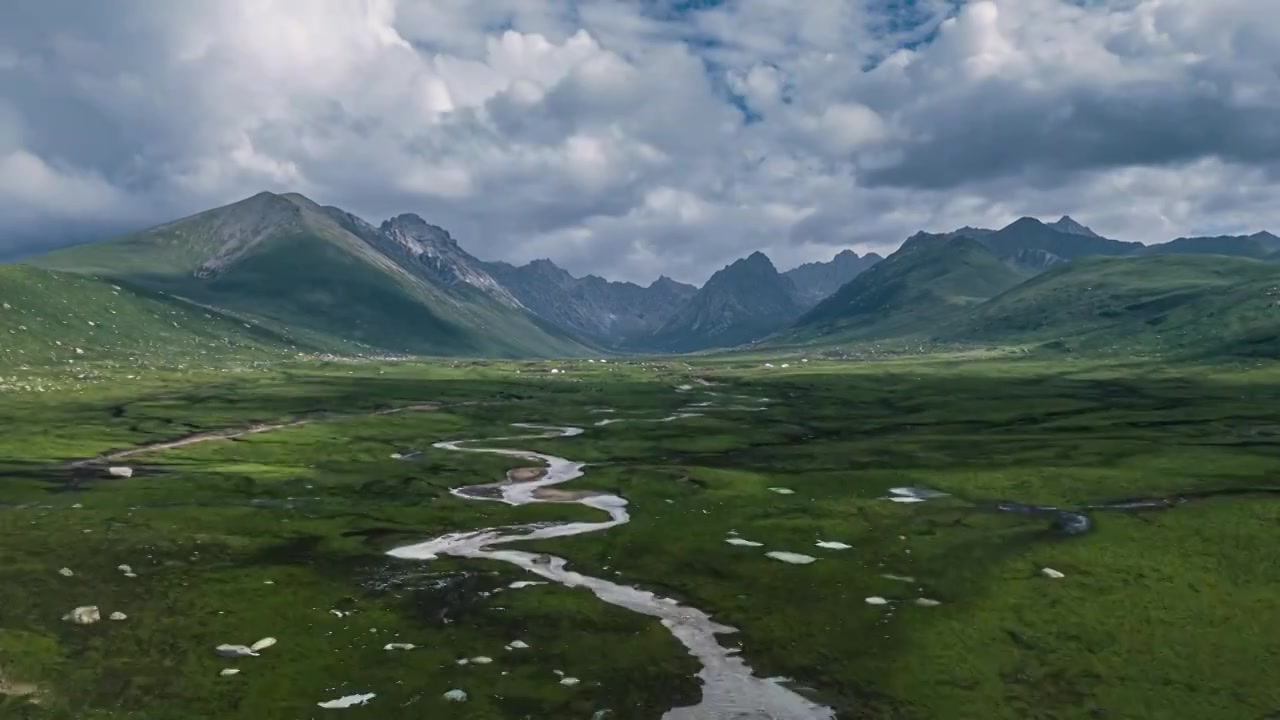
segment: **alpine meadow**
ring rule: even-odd
[[[210,6],[20,0],[0,11],[0,504],[0,720],[409,720],[1257,720],[1280,717],[1280,564],[1272,558],[1280,516],[1280,249],[1280,138],[1279,53],[1257,3],[1142,0],[1111,5],[1054,0],[699,2],[360,0],[231,0]]]

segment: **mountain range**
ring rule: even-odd
[[[1271,234],[1178,239],[1152,246],[1106,238],[1066,215],[1049,224],[1028,216],[997,230],[967,227],[941,234],[917,233],[886,258],[843,250],[831,260],[779,272],[767,255],[756,251],[714,273],[701,288],[661,277],[646,286],[593,276],[576,277],[545,258],[522,266],[476,259],[446,230],[410,213],[374,225],[339,208],[320,205],[298,194],[263,194],[124,237],[61,249],[0,273],[0,298],[61,282],[88,296],[101,295],[106,282],[113,297],[130,295],[137,317],[160,318],[156,308],[202,313],[207,322],[188,340],[191,348],[203,347],[210,332],[232,336],[240,348],[282,345],[294,350],[513,357],[570,356],[598,352],[684,352],[758,344],[831,344],[899,338],[994,342],[1081,336],[1134,320],[1147,329],[1171,320],[1152,311],[1179,312],[1180,333],[1191,333],[1194,317],[1185,306],[1232,295],[1248,282],[1266,284],[1280,266],[1280,239]],[[1260,310],[1249,293],[1241,291],[1251,319],[1239,328],[1254,348],[1278,315]],[[1213,312],[1232,316],[1222,327],[1236,327],[1241,313],[1215,305]]]

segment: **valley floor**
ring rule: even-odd
[[[505,436],[516,421],[583,427],[579,436],[526,439],[508,444],[586,462],[586,474],[558,490],[607,491],[629,499],[630,523],[592,534],[510,546],[565,557],[573,570],[669,596],[739,630],[722,636],[762,677],[785,676],[790,688],[850,719],[1261,718],[1280,711],[1280,687],[1274,683],[1280,566],[1271,558],[1279,515],[1280,372],[1265,369],[945,358],[868,363],[741,358],[595,363],[399,362],[260,364],[240,372],[159,371],[130,379],[117,370],[27,382],[0,399],[0,717],[55,720],[210,718],[594,718],[650,720],[700,699],[699,665],[658,621],[602,602],[585,589],[522,583],[540,579],[504,563],[444,557],[430,562],[390,558],[388,550],[453,532],[530,522],[604,519],[601,512],[573,504],[508,505],[457,498],[449,489],[498,480],[528,460],[433,449],[438,440]],[[1054,531],[1050,517],[999,511],[1000,500],[1075,508],[1134,498],[1175,501],[1158,509],[1088,511],[1093,529],[1077,536]],[[266,424],[285,426],[86,463],[74,462],[119,450]],[[214,647],[277,638],[256,657],[223,659]],[[892,502],[892,489],[913,486],[947,494],[916,503]],[[100,607],[102,621],[78,626],[61,617],[87,604]],[[316,703],[373,692],[367,705],[327,711]],[[779,561],[770,551],[816,557],[807,565]],[[132,478],[106,478],[105,465],[130,467]],[[446,700],[450,690],[466,691],[466,703]],[[1193,493],[1242,490],[1203,500]]]

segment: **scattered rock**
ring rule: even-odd
[[[117,567],[117,570],[124,574],[129,575],[133,574],[133,570],[131,566],[127,564],[122,564]]]
[[[730,537],[725,540],[726,543],[737,546],[750,547],[760,547],[764,544],[738,537]]]
[[[266,637],[254,643],[250,646],[250,650],[255,653],[264,649],[268,648],[277,644],[277,640],[273,637]]]
[[[484,665],[489,664],[493,662],[492,658],[484,656],[480,656],[469,659],[472,664]]]
[[[325,709],[341,709],[356,706],[362,706],[366,704],[377,695],[373,693],[366,693],[346,696],[335,700],[317,703],[318,706]]]
[[[560,680],[561,685],[570,687],[578,685],[581,681],[579,679],[572,677],[565,677]]]
[[[1044,577],[1054,579],[1060,579],[1066,577],[1063,573],[1052,568],[1046,567],[1041,569],[1041,573]]]
[[[818,541],[815,546],[826,549],[841,550],[851,549],[852,546],[841,542],[833,541]]]
[[[818,558],[797,553],[782,551],[771,551],[765,554],[767,557],[791,564],[796,564],[800,565],[814,563]]]
[[[132,477],[133,473],[133,469],[125,466],[114,466],[108,468],[107,471],[108,476],[115,478],[127,479]]]
[[[936,607],[942,604],[940,601],[922,597],[915,599],[914,604],[921,607]]]
[[[443,694],[444,699],[451,702],[463,702],[467,701],[468,697],[467,693],[465,691],[458,689],[453,689]]]
[[[215,647],[215,652],[222,657],[235,658],[244,657],[257,656],[257,653],[245,645],[227,644],[223,644]]]
[[[870,605],[881,606],[886,605],[890,602],[887,599],[879,596],[873,596],[865,598],[865,602]]]
[[[68,568],[64,567],[57,572],[64,577],[72,577],[74,574],[74,572]]]
[[[791,495],[795,493],[795,491],[791,489],[782,487],[770,487],[769,490],[777,494],[784,495]]]
[[[117,611],[109,614],[109,620],[116,621],[122,621],[127,619],[127,615],[122,612]]]
[[[409,643],[389,643],[384,646],[384,650],[391,651],[395,651],[402,650],[406,651],[415,649],[416,645]]]
[[[520,649],[528,649],[530,646],[526,643],[520,640],[516,640],[505,646],[507,650]]]
[[[101,615],[98,606],[82,606],[74,609],[62,618],[64,621],[68,621],[78,625],[89,625],[100,621]]]
[[[225,668],[220,671],[219,675],[223,677],[227,677],[237,675],[242,671],[240,669],[232,668]]]

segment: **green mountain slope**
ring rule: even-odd
[[[486,276],[464,267],[468,259],[444,232],[413,219],[433,232],[417,237],[393,220],[380,230],[337,209],[322,207],[299,195],[258,194],[252,198],[115,240],[58,251],[32,261],[44,267],[98,276],[162,292],[257,319],[280,333],[309,338],[315,344],[335,349],[367,348],[400,352],[447,355],[534,356],[577,354],[582,346],[541,325]]]
[[[1164,243],[1148,246],[1141,250],[1141,254],[1150,255],[1185,254],[1209,254],[1247,257],[1259,259],[1270,258],[1280,259],[1276,254],[1280,252],[1280,238],[1266,231],[1246,236],[1183,237]]]
[[[1280,348],[1280,264],[1214,255],[1157,255],[1140,257],[1083,259],[1052,269],[972,309],[966,316],[935,334],[938,339],[958,341],[1055,341],[1069,348],[1087,350],[1124,349],[1151,351],[1185,350],[1212,353],[1271,353]]]
[[[789,331],[781,334],[782,339],[833,339],[904,337],[928,332],[965,310],[1018,284],[1025,277],[992,253],[983,243],[965,236],[956,237],[919,233],[911,238],[895,253],[859,275],[803,316]]]
[[[1099,255],[1114,256],[1127,255],[1143,249],[1140,243],[1118,241],[1102,237],[1068,217],[1064,217],[1056,222],[1049,225],[1035,218],[1024,217],[999,230],[970,232],[971,236],[979,240],[1001,258],[1006,258],[1027,250],[1039,250],[1061,258],[1070,259]],[[955,234],[966,234],[963,229]]]
[[[145,362],[151,364],[173,364],[217,357],[276,357],[312,348],[296,343],[269,330],[188,303],[73,274],[55,272],[29,266],[0,266],[0,367],[67,365],[101,360]]]

